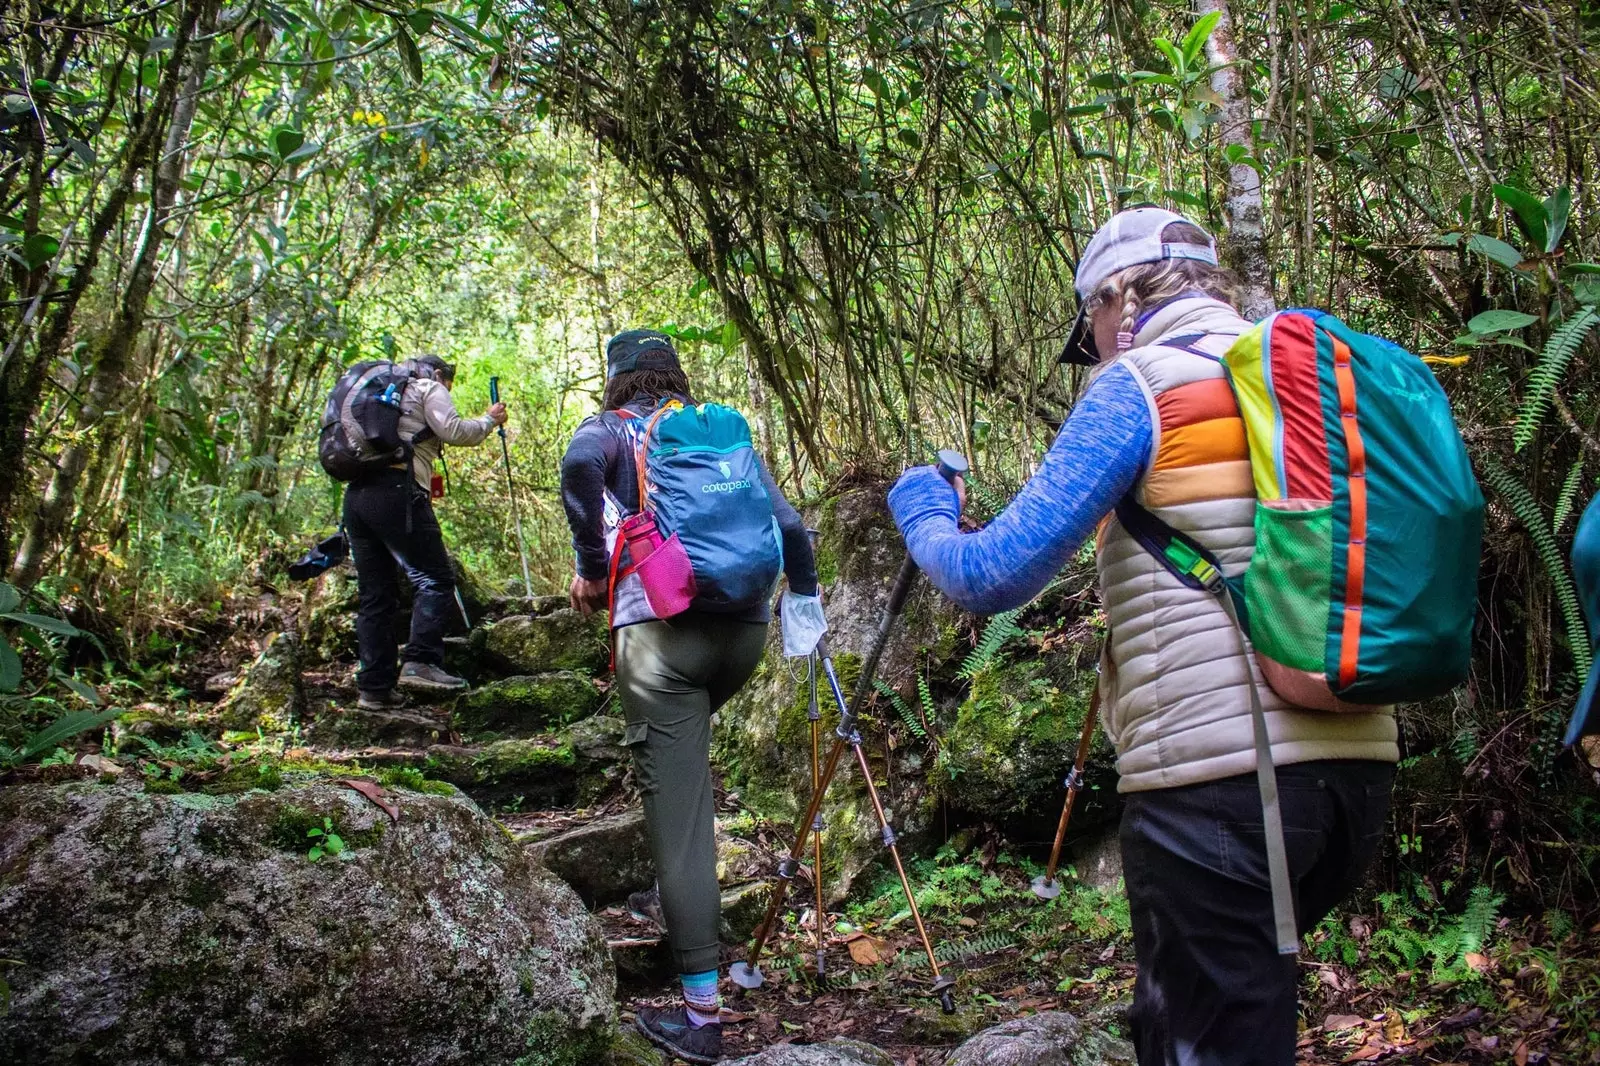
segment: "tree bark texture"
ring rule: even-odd
[[[1225,211],[1228,227],[1223,253],[1242,283],[1242,313],[1254,322],[1277,310],[1273,286],[1273,270],[1265,228],[1262,185],[1259,172],[1245,161],[1229,163]],[[1196,0],[1197,17],[1215,13],[1220,16],[1205,45],[1208,62],[1214,69],[1210,86],[1221,100],[1220,142],[1224,151],[1237,145],[1248,159],[1255,155],[1250,98],[1238,62],[1235,33],[1227,0]]]

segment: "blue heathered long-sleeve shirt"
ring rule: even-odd
[[[907,470],[889,493],[889,506],[913,558],[937,588],[965,609],[980,614],[993,614],[1021,606],[1034,598],[1094,531],[1097,524],[1136,483],[1148,458],[1154,431],[1145,395],[1127,368],[1116,364],[1099,375],[1070,414],[1036,473],[1000,515],[981,531],[963,535],[957,529],[958,503],[952,487],[930,466]]]

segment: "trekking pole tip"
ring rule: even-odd
[[[1031,885],[1033,893],[1039,898],[1047,900],[1055,898],[1060,895],[1061,889],[1059,883],[1053,878],[1048,878],[1042,874],[1033,879]]]
[[[729,977],[735,985],[743,989],[751,990],[760,988],[764,983],[764,978],[758,965],[753,966],[745,961],[737,961],[730,966]]]
[[[932,989],[937,995],[943,1014],[952,1015],[956,1013],[953,991],[956,984],[956,979],[946,974],[939,977],[935,982]]]

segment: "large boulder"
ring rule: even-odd
[[[505,618],[474,631],[472,637],[475,647],[479,647],[490,664],[519,676],[567,670],[595,675],[604,670],[609,659],[608,634],[603,615],[597,614],[586,618],[570,608],[561,608],[542,615],[518,615]]]
[[[504,832],[465,798],[393,789],[398,821],[348,787],[313,781],[235,795],[151,794],[130,785],[24,785],[0,790],[0,957],[18,961],[7,969],[13,999],[0,1030],[0,1061],[151,1066],[194,1063],[473,1064],[485,1062],[575,1066],[602,1061],[614,1033],[614,977],[601,933],[572,891],[529,860]],[[313,830],[337,834],[344,851],[312,861]]]
[[[397,709],[389,711],[365,711],[356,706],[329,706],[320,709],[308,732],[308,740],[322,748],[417,747],[434,744],[448,739],[449,721],[424,709]]]
[[[504,739],[477,746],[438,745],[415,751],[395,751],[372,756],[371,761],[387,765],[411,765],[426,772],[428,776],[454,784],[481,802],[496,804],[521,797],[522,808],[584,806],[616,789],[627,772],[629,753],[623,742],[625,725],[619,717],[595,715],[574,723],[560,732],[533,737]]]
[[[809,1045],[779,1044],[752,1055],[729,1061],[724,1066],[894,1066],[894,1059],[884,1051],[864,1042],[841,1038],[835,1038],[822,1043]]]
[[[1013,1020],[978,1033],[964,1043],[945,1060],[945,1066],[1135,1066],[1134,1050],[1128,1042],[1086,1025],[1073,1015],[1062,1012],[1045,1012]]]
[[[273,635],[256,659],[244,670],[239,680],[217,706],[216,721],[223,729],[241,731],[284,732],[305,715],[307,704],[302,678],[303,660],[302,648],[293,634],[285,632]]]
[[[616,815],[603,817],[563,833],[527,845],[530,855],[571,886],[589,905],[602,905],[625,899],[629,893],[649,887],[656,877],[642,809],[635,808]]]
[[[452,718],[455,729],[464,734],[496,733],[515,736],[536,735],[593,714],[602,701],[599,690],[587,675],[568,670],[506,678],[474,689],[457,698]]]

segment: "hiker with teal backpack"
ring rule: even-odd
[[[1289,1066],[1296,1058],[1297,941],[1358,884],[1381,839],[1399,745],[1392,704],[1443,693],[1466,676],[1483,503],[1442,391],[1420,359],[1316,311],[1283,312],[1254,327],[1235,311],[1235,279],[1219,266],[1213,238],[1180,215],[1149,207],[1121,211],[1096,233],[1079,262],[1075,282],[1081,310],[1062,360],[1095,367],[1088,386],[1035,474],[1005,510],[979,533],[957,532],[962,497],[930,467],[907,471],[888,498],[912,556],[938,588],[971,611],[994,614],[1029,602],[1092,534],[1107,625],[1100,694],[1106,734],[1116,749],[1124,809],[1120,837],[1138,966],[1131,1020],[1140,1066]]]
[[[682,982],[683,1005],[663,1011],[645,1007],[637,1013],[637,1026],[654,1044],[693,1064],[717,1062],[722,1050],[718,989],[720,896],[716,873],[714,799],[709,757],[711,715],[745,685],[763,656],[771,614],[769,603],[780,571],[788,578],[782,606],[786,640],[803,624],[819,636],[823,621],[812,551],[803,523],[758,458],[743,416],[719,404],[696,404],[669,337],[650,330],[629,330],[609,341],[603,409],[578,427],[562,462],[562,494],[577,557],[570,602],[585,614],[609,607],[615,673],[659,883],[659,902],[629,900],[636,910],[659,911]]]

